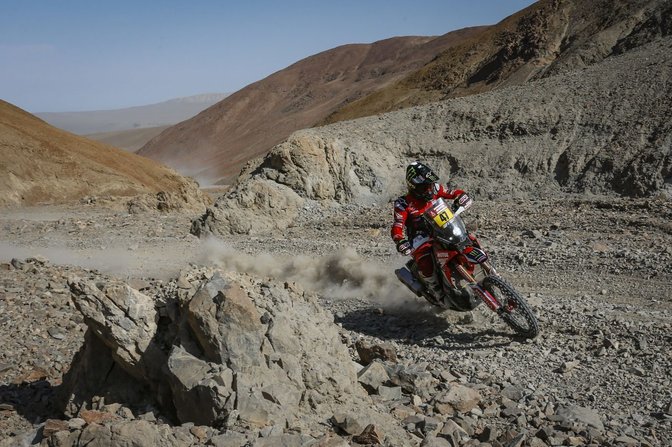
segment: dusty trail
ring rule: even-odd
[[[32,429],[32,423],[53,415],[48,405],[37,405],[53,388],[14,389],[9,385],[39,367],[46,370],[48,383],[55,384],[81,344],[85,326],[69,302],[69,293],[60,285],[71,274],[90,268],[121,278],[140,288],[167,281],[190,263],[244,272],[273,281],[294,281],[319,293],[325,307],[332,312],[354,359],[358,359],[355,342],[391,343],[403,365],[427,365],[429,370],[446,371],[463,381],[497,389],[518,387],[525,397],[511,409],[512,416],[484,420],[500,433],[519,429],[533,430],[542,421],[537,409],[573,404],[594,409],[612,440],[622,435],[650,445],[667,445],[672,442],[672,419],[665,414],[672,400],[672,361],[667,350],[672,342],[672,252],[672,238],[665,223],[671,213],[668,202],[633,204],[640,231],[608,225],[621,213],[584,203],[582,213],[570,224],[559,224],[557,217],[575,205],[551,202],[518,202],[516,213],[510,205],[480,202],[470,217],[479,223],[478,233],[506,278],[520,290],[538,313],[543,333],[533,341],[517,340],[506,327],[484,309],[476,310],[472,318],[449,312],[439,314],[406,291],[392,275],[393,268],[404,262],[388,240],[387,229],[376,227],[387,210],[359,209],[358,216],[367,216],[354,227],[344,210],[332,209],[334,228],[314,227],[304,222],[279,236],[237,236],[200,240],[188,234],[190,215],[132,215],[96,208],[51,208],[4,212],[0,218],[0,307],[6,327],[1,340],[0,374],[5,402],[15,398],[38,402],[29,409],[2,410],[0,437]],[[21,259],[40,254],[51,262],[17,269],[7,264],[13,257]],[[471,414],[464,417],[476,427],[482,415]],[[483,407],[502,404],[486,399]]]

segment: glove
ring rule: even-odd
[[[473,201],[469,195],[465,193],[463,193],[456,199],[455,199],[454,203],[456,207],[460,207],[461,206],[467,209],[473,204]]]
[[[397,248],[398,252],[406,256],[411,254],[411,249],[412,249],[411,245],[408,240],[404,238],[398,241],[396,247],[397,245]]]

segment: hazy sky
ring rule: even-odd
[[[348,43],[368,43],[395,36],[422,35],[439,35],[467,26],[492,24],[531,4],[532,0],[353,0],[327,1],[287,0],[283,1],[169,0],[154,1],[132,0],[0,0],[0,98],[31,112],[70,111],[111,109],[154,103],[178,97],[213,92],[233,92],[311,55]]]

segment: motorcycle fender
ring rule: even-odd
[[[467,258],[469,262],[476,264],[480,264],[488,260],[488,256],[485,251],[479,248],[473,246],[469,246],[464,250],[463,255]]]

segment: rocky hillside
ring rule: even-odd
[[[668,37],[580,70],[486,93],[298,132],[272,150],[266,157],[248,165],[243,171],[236,187],[228,193],[194,225],[194,233],[264,232],[275,226],[286,227],[293,224],[303,208],[315,200],[345,203],[384,203],[403,191],[403,168],[413,159],[424,159],[445,178],[470,191],[477,197],[531,197],[542,198],[560,193],[588,193],[633,196],[671,195],[672,191],[672,38]],[[265,219],[253,218],[263,212]]]
[[[587,2],[582,0],[541,0],[494,26],[484,28],[459,44],[447,49],[425,66],[396,83],[383,87],[370,95],[345,105],[329,117],[325,122],[333,122],[381,113],[452,97],[464,96],[527,82],[586,67],[655,39],[672,33],[672,3],[664,0],[603,0]]]
[[[396,38],[368,45],[351,45],[334,49],[303,60],[238,92],[200,116],[172,128],[142,148],[141,154],[160,160],[189,174],[211,179],[233,179],[245,161],[264,154],[294,131],[315,125],[353,119],[454,97],[465,96],[528,82],[587,67],[670,33],[672,20],[672,5],[666,0],[628,0],[587,2],[580,0],[542,0],[496,25],[452,32],[436,39],[422,38]]]
[[[309,57],[237,92],[198,116],[170,128],[140,150],[140,154],[160,161],[198,178],[215,180],[235,177],[244,163],[252,158],[265,153],[295,130],[312,126],[344,104],[366,95],[379,88],[395,81],[424,65],[440,51],[460,42],[478,30],[474,28],[453,32],[437,38],[425,37],[400,37],[369,44],[346,45]]]
[[[196,183],[151,160],[56,129],[30,114],[4,101],[0,101],[0,205],[29,205],[45,203],[61,203],[79,201],[87,197],[90,202],[96,198],[121,197],[128,199],[135,196],[148,195],[136,199],[134,208],[155,207],[171,208],[187,206],[197,208],[203,207],[207,200],[200,192]]]

